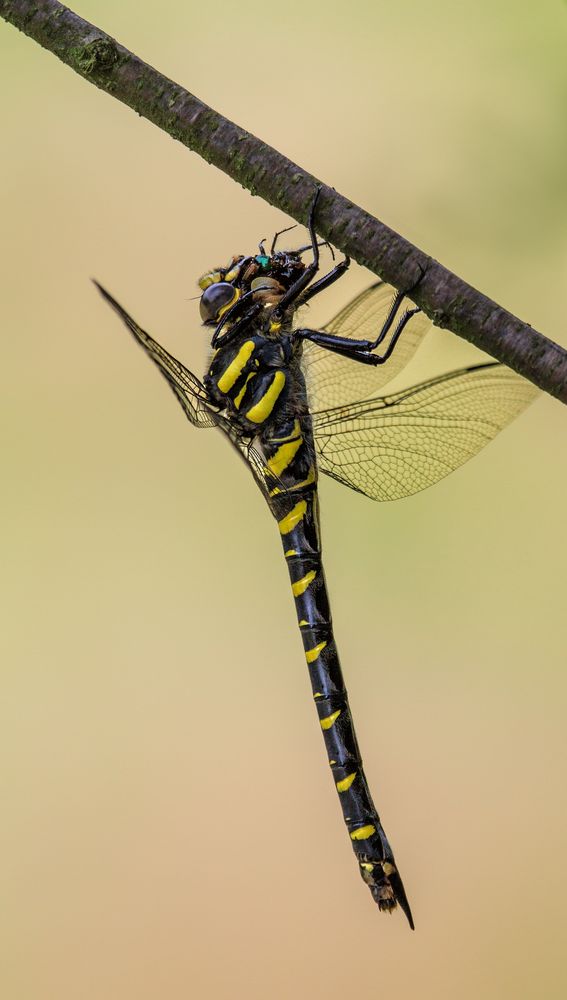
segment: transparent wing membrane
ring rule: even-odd
[[[200,428],[217,426],[219,421],[207,401],[207,395],[201,382],[180,362],[176,359],[139,326],[120,304],[95,280],[95,284],[105,299],[121,318],[136,340],[160,370],[178,399],[187,417],[193,425]]]
[[[373,499],[382,501],[398,499],[418,492],[439,481],[477,453],[539,394],[535,387],[506,367],[495,362],[456,371],[389,396],[379,397],[313,414],[313,425],[320,469],[328,475]],[[355,369],[362,367],[350,362]]]
[[[373,396],[399,373],[411,359],[424,336],[432,326],[431,321],[422,313],[418,313],[409,322],[402,334],[390,359],[383,366],[373,367],[355,363],[349,359],[328,351],[308,341],[304,342],[303,366],[309,390],[311,409],[317,411],[357,401]],[[396,291],[390,284],[378,283],[360,294],[342,310],[327,324],[320,329],[324,332],[343,337],[373,340],[377,337],[387,316]],[[398,317],[414,305],[407,297],[403,302],[398,313]],[[384,344],[389,342],[389,334]]]
[[[160,370],[179,402],[187,417],[193,425],[200,428],[219,427],[226,433],[234,447],[249,466],[262,491],[267,497],[274,477],[268,477],[265,460],[250,438],[238,432],[225,417],[212,409],[204,386],[189,369],[171,355],[145,331],[136,322],[104,288],[95,282],[99,291],[121,318],[136,340]]]
[[[392,500],[411,495],[439,481],[478,452],[539,394],[533,385],[498,363],[483,364],[453,372],[391,395],[377,396],[375,391],[395,377],[409,361],[432,324],[421,312],[409,321],[390,359],[381,367],[368,367],[307,342],[304,346],[304,366],[308,382],[316,450],[320,471],[375,500]],[[274,485],[274,477],[268,474],[261,447],[231,424],[225,415],[215,411],[201,382],[180,362],[144,331],[107,291],[95,282],[101,293],[164,376],[194,427],[221,427],[246,461],[266,497]],[[394,293],[390,285],[378,284],[359,295],[324,328],[327,333],[359,339],[375,339],[388,313]],[[412,304],[406,299],[400,308],[400,315]]]

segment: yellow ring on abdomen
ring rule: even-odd
[[[306,650],[305,654],[307,663],[310,664],[316,661],[322,651],[327,645],[327,641],[322,641],[314,647],[312,649]]]
[[[307,503],[305,500],[301,500],[295,505],[289,513],[278,522],[280,533],[283,535],[290,533],[303,518],[307,510]]]
[[[311,570],[302,578],[292,584],[292,592],[295,597],[301,596],[308,588],[316,576],[316,570]]]
[[[324,718],[320,719],[320,725],[323,730],[327,730],[331,728],[334,724],[336,720],[341,714],[341,709],[339,709],[330,715]]]
[[[267,466],[270,472],[275,476],[279,476],[290,464],[300,448],[303,442],[303,437],[299,436],[298,438],[280,445],[272,457],[267,462]]]
[[[352,840],[364,840],[369,838],[376,832],[376,828],[370,824],[355,830],[351,832],[350,836]]]
[[[336,786],[339,793],[343,793],[349,789],[353,783],[356,777],[357,772],[353,772],[343,779],[336,782]]]

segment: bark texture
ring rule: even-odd
[[[230,121],[134,55],[109,36],[55,0],[0,0],[0,15],[49,50],[87,80],[124,103],[220,169],[244,187],[304,224],[315,187],[319,180],[268,145]],[[436,325],[447,328],[504,363],[552,395],[567,404],[567,352],[437,262],[400,235],[323,183],[317,213],[317,229],[321,236],[396,288],[410,288],[422,273],[423,278],[411,296]]]

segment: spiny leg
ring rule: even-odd
[[[419,264],[420,276],[408,289],[396,291],[385,320],[377,336],[374,341],[356,341],[351,338],[341,338],[349,344],[358,343],[361,349],[373,351],[384,341],[398,313],[403,300],[412,293],[424,277],[425,272]],[[394,346],[401,332],[412,315],[420,311],[419,307],[415,307],[411,310],[407,310],[398,323],[392,338],[393,342],[386,357],[390,357]],[[380,286],[383,282],[379,281],[373,287]]]
[[[373,350],[381,344],[389,331],[406,294],[406,292],[397,290],[385,320],[379,333],[372,345],[371,349]]]
[[[312,263],[308,265],[302,275],[296,280],[282,297],[276,308],[274,309],[273,316],[276,320],[282,317],[285,311],[301,294],[310,283],[317,272],[319,267],[319,246],[314,226],[315,214],[316,207],[322,187],[318,186],[312,201],[309,213],[308,222],[308,229],[313,250],[313,259]]]
[[[335,255],[334,250],[330,242],[326,240],[318,242],[318,247],[321,248],[326,246],[329,250],[333,261],[335,260]],[[294,252],[298,254],[303,254],[303,253],[313,249],[313,244],[309,243],[298,249]]]
[[[319,331],[306,329],[297,330],[295,335],[312,342],[325,349],[351,358],[362,363],[377,366],[385,363],[391,356],[404,328],[412,317],[419,312],[420,308],[407,309],[400,319],[393,333],[390,341],[383,355],[378,355],[371,352],[379,345],[388,331],[382,329],[376,341],[358,340],[336,336]]]
[[[405,311],[394,330],[390,342],[382,356],[371,353],[368,357],[364,356],[354,355],[355,359],[367,364],[378,365],[385,363],[390,358],[405,327],[412,317],[421,311],[418,307],[414,307]]]
[[[270,255],[274,254],[277,242],[280,236],[289,231],[297,227],[297,224],[293,224],[281,230],[276,232],[273,238],[270,250]]]
[[[246,312],[244,316],[221,338],[221,333],[224,326],[229,322],[233,321],[237,314],[242,311],[243,306],[251,302],[255,292],[251,290],[238,298],[236,302],[223,314],[217,325],[210,344],[214,348],[218,347],[220,342],[224,344],[228,343],[228,338],[232,339],[236,331],[248,324],[261,309],[261,305],[257,303],[253,304]]]
[[[346,273],[350,265],[350,257],[345,256],[344,260],[338,264],[328,273],[308,288],[299,299],[298,305],[303,305],[314,296],[327,288]]]

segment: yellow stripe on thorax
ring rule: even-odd
[[[295,597],[301,596],[308,588],[316,576],[316,570],[311,570],[306,575],[296,582],[292,583],[292,592]]]
[[[259,401],[245,413],[247,419],[255,423],[262,423],[269,417],[279,396],[285,385],[286,377],[283,371],[279,370],[275,372],[274,377],[269,387]]]
[[[237,381],[250,358],[255,348],[254,341],[245,341],[236,355],[217,382],[218,387],[221,392],[227,393]]]
[[[278,522],[280,533],[283,535],[290,533],[297,525],[301,521],[305,514],[307,509],[307,502],[303,500],[297,503],[287,515]]]

